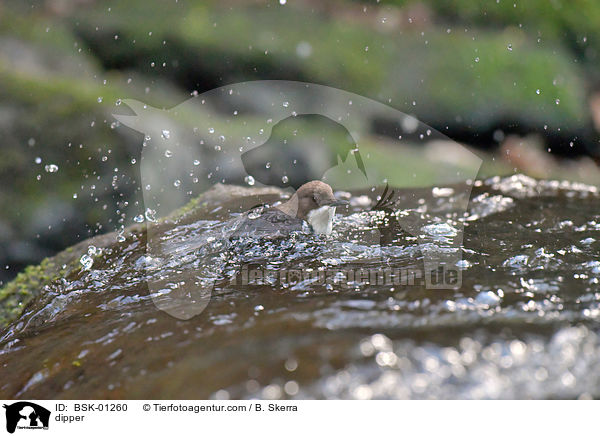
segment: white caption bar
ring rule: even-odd
[[[122,434],[126,431],[144,435],[215,434],[284,435],[307,435],[307,431],[323,434],[369,435],[375,432],[414,435],[505,435],[510,433],[555,435],[591,433],[598,425],[591,420],[596,416],[597,406],[596,402],[558,401],[300,401],[42,401],[5,401],[3,429],[16,435],[93,435]],[[33,430],[45,430],[40,434]]]

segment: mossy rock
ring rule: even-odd
[[[27,266],[16,278],[0,288],[0,328],[4,328],[19,317],[26,310],[27,304],[46,291],[48,286],[61,279],[81,272],[82,268],[80,261],[82,255],[86,253],[91,245],[103,250],[116,244],[116,233],[109,233],[88,239],[66,249],[54,256],[44,259],[40,264]],[[135,225],[127,228],[125,234],[130,236],[134,234],[140,235],[143,231],[143,226]]]
[[[38,265],[30,265],[13,280],[0,288],[0,328],[3,328],[18,318],[26,310],[28,303],[46,291],[48,286],[63,278],[74,279],[76,274],[82,274],[82,267],[80,260],[83,254],[87,253],[89,247],[93,246],[101,250],[103,256],[109,253],[104,260],[109,262],[114,249],[122,243],[117,241],[117,234],[113,232],[88,239],[66,249],[55,256],[45,259]],[[256,197],[268,199],[272,201],[280,198],[285,193],[281,189],[270,187],[250,187],[216,184],[212,188],[193,199],[186,205],[162,219],[155,225],[168,227],[184,221],[215,216],[213,211],[215,203],[223,205],[222,213],[228,214],[228,210],[249,208]],[[122,233],[127,240],[136,239],[144,242],[147,229],[146,224],[136,224],[126,228]]]

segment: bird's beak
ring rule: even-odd
[[[332,207],[341,206],[346,206],[350,203],[348,201],[342,200],[338,200],[336,199],[326,205]]]

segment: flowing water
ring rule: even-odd
[[[381,211],[370,211],[377,193],[352,193],[351,207],[337,216],[334,235],[322,238],[300,232],[289,237],[255,241],[223,241],[206,235],[218,235],[237,212],[253,205],[239,196],[220,197],[175,221],[163,223],[158,230],[175,255],[154,263],[146,251],[146,232],[137,229],[91,251],[80,267],[50,284],[2,334],[0,346],[1,396],[11,398],[188,398],[192,399],[221,398],[587,398],[600,396],[600,258],[600,197],[595,187],[571,183],[535,180],[520,176],[475,182],[466,214],[448,209],[447,219],[424,226],[422,235],[413,235],[384,220]],[[358,269],[423,270],[424,253],[448,250],[464,222],[461,258],[455,266],[463,276],[459,289],[430,289],[418,280],[411,283],[362,280],[335,282],[336,275]],[[166,271],[186,275],[195,270],[200,276],[206,268],[216,277],[207,307],[190,320],[179,320],[157,309],[156,299],[169,298],[149,290],[148,283],[163,278]],[[400,191],[396,217],[407,217],[458,202],[451,186]],[[315,276],[283,281],[278,274],[287,271],[334,271],[333,279],[324,281]],[[355,235],[373,228],[386,229],[381,245],[363,241]],[[249,283],[240,278],[249,267],[272,273]]]

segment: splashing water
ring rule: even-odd
[[[144,398],[166,390],[179,397],[216,398],[586,398],[599,396],[600,342],[600,267],[596,258],[600,227],[600,199],[596,187],[557,181],[538,181],[521,176],[476,181],[466,215],[451,208],[458,196],[448,188],[400,190],[397,215],[410,221],[442,207],[448,219],[424,224],[419,235],[395,229],[379,211],[370,211],[376,192],[353,192],[348,198],[353,206],[336,216],[333,234],[327,238],[300,231],[279,239],[227,238],[240,210],[247,210],[258,203],[234,190],[204,198],[207,203],[177,220],[153,223],[167,249],[162,257],[151,256],[145,250],[146,232],[133,226],[117,245],[114,235],[100,236],[76,254],[76,266],[68,266],[63,277],[51,282],[3,332],[0,355],[13,372],[0,389],[4,396],[14,398],[84,398],[110,395],[116,385],[127,398]],[[399,271],[423,270],[424,252],[445,253],[460,235],[461,221],[464,225],[461,263],[462,283],[459,289],[429,289],[417,280],[403,280]],[[156,309],[152,298],[164,299],[186,289],[186,283],[214,282],[210,303],[201,314],[185,322],[168,316]],[[390,231],[375,242],[364,235],[383,226]],[[286,199],[281,192],[261,197],[269,204]],[[148,293],[148,281],[165,283],[160,292]],[[372,269],[389,272],[391,283],[385,283],[386,276],[369,276]],[[353,271],[352,280],[340,280]]]

